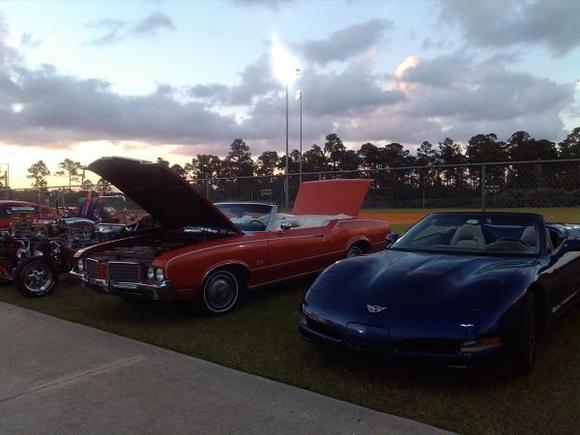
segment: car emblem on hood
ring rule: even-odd
[[[371,305],[367,304],[366,306],[368,311],[371,313],[379,313],[387,309],[389,307],[377,305]]]

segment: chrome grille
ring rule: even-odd
[[[85,268],[87,276],[91,278],[98,278],[99,272],[99,264],[98,260],[92,259],[86,259],[85,264]]]
[[[139,264],[134,263],[116,262],[108,262],[108,276],[110,281],[118,282],[122,282],[135,283],[140,282],[139,269]]]

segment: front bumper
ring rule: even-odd
[[[70,274],[79,278],[83,286],[101,293],[111,293],[123,297],[127,297],[155,301],[170,301],[174,300],[171,283],[168,279],[158,284],[118,282],[95,278],[90,278],[84,273],[80,273],[76,271],[71,271]]]
[[[428,350],[412,349],[405,345],[405,340],[388,339],[378,345],[376,342],[366,344],[364,339],[353,342],[348,336],[347,327],[342,329],[313,327],[308,324],[306,316],[302,313],[299,325],[299,330],[303,338],[307,341],[339,348],[358,353],[371,355],[386,359],[422,363],[454,368],[499,367],[505,362],[506,352],[504,345],[476,352],[462,352],[458,350]]]

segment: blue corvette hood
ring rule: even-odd
[[[533,280],[540,263],[537,259],[525,259],[483,256],[453,255],[388,250],[383,253],[340,261],[326,270],[313,285],[310,299],[314,302],[323,296],[326,301],[324,305],[328,308],[331,299],[332,310],[341,312],[350,317],[357,312],[368,317],[368,305],[379,305],[391,314],[441,314],[453,312],[482,312],[492,308],[507,307],[519,297]]]

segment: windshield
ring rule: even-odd
[[[265,231],[268,225],[273,207],[272,205],[264,204],[230,203],[219,203],[215,206],[223,213],[237,226],[244,231]]]
[[[540,216],[523,215],[477,214],[436,214],[428,216],[413,227],[391,247],[395,249],[421,251],[461,252],[488,254],[519,255],[533,255],[539,253],[541,220]]]

